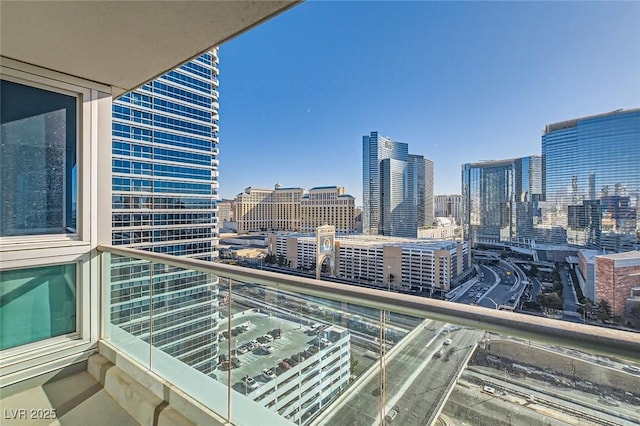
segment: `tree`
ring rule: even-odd
[[[630,311],[628,317],[629,322],[632,327],[640,329],[640,304],[636,304]]]
[[[596,318],[603,322],[611,320],[613,316],[611,307],[609,303],[606,299],[602,299],[597,302],[596,308]]]

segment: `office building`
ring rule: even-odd
[[[454,241],[443,241],[381,236],[353,235],[355,236],[337,236],[335,240],[336,264],[337,277],[373,285],[379,285],[384,288],[424,291],[435,289],[449,290],[452,282],[471,266],[468,244]],[[316,263],[316,236],[299,234],[271,234],[269,238],[269,253],[285,257],[293,269],[314,270]]]
[[[212,261],[217,255],[218,101],[218,65],[217,48],[122,96],[113,102],[113,206],[113,244],[149,251]],[[141,272],[150,269],[145,263],[122,260],[112,267],[112,291],[120,296],[111,308],[111,321],[129,333],[152,341],[156,347],[209,375],[215,369],[217,350],[217,278],[203,273],[177,270],[154,264],[151,284],[148,277],[141,279]],[[154,314],[158,316],[152,332],[144,326],[145,318],[141,313],[149,309],[149,285],[153,285]],[[163,304],[168,294],[185,302],[170,305]]]
[[[424,156],[408,154],[408,144],[395,141],[374,131],[363,137],[363,233],[371,235],[378,235],[416,237],[418,227],[429,226],[433,223],[433,162]]]
[[[434,216],[454,219],[456,225],[462,226],[462,196],[457,194],[451,195],[434,195]]]
[[[571,245],[599,250],[620,251],[632,250],[638,246],[638,215],[640,186],[640,109],[623,110],[565,121],[545,126],[542,138],[543,174],[543,201],[540,205],[540,215],[535,227],[537,240],[551,243]]]
[[[531,239],[533,233],[534,211],[535,206],[540,197],[540,168],[542,163],[540,155],[520,158],[469,163],[462,165],[462,192],[464,239],[473,243],[524,240]]]

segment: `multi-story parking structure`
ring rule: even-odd
[[[261,405],[277,412],[296,424],[306,424],[319,412],[334,400],[339,393],[346,389],[349,383],[351,367],[350,361],[351,355],[350,333],[347,329],[334,325],[324,329],[313,349],[314,354],[288,370],[284,371],[278,368],[279,375],[274,379],[263,384],[255,391],[250,393],[250,397]],[[311,353],[309,347],[306,352]]]
[[[453,280],[471,266],[468,244],[454,241],[427,240],[392,237],[354,235],[356,236],[337,236],[335,242],[337,277],[373,285],[377,284],[388,288],[421,291],[431,289],[449,290]],[[314,235],[294,234],[272,234],[269,238],[269,252],[278,256],[283,255],[293,268],[307,270],[316,268],[316,239]]]
[[[113,244],[183,257],[211,260],[217,257],[216,203],[218,184],[218,65],[217,48],[122,96],[113,102],[113,151],[112,172]],[[215,370],[217,350],[217,278],[211,275],[143,262],[133,262],[126,258],[115,258],[113,262],[111,295],[113,303],[110,314],[112,323],[134,335],[139,336],[171,355],[207,374]],[[147,321],[152,308],[154,317],[152,332]],[[153,294],[153,308],[149,302],[149,294]]]

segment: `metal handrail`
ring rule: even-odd
[[[107,245],[98,245],[97,250],[104,253],[109,253],[217,275],[221,277],[243,282],[257,284],[276,289],[300,293],[312,296],[445,322],[552,344],[556,344],[595,353],[625,357],[636,361],[640,360],[640,334],[628,331],[569,322],[507,311],[503,311],[439,300],[301,277],[237,266]]]

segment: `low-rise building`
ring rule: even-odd
[[[633,251],[631,252],[619,253],[615,254],[596,256],[595,260],[596,270],[596,302],[603,300],[607,300],[611,306],[613,317],[621,317],[625,315],[626,305],[627,300],[633,288],[640,287],[640,251]]]
[[[362,283],[375,284],[388,288],[420,291],[433,288],[449,290],[453,280],[471,266],[468,244],[461,242],[363,235],[337,236],[335,241],[336,269],[338,277]],[[269,238],[269,253],[278,256],[284,256],[293,269],[311,270],[315,268],[316,256],[316,237],[310,234],[272,234]]]

